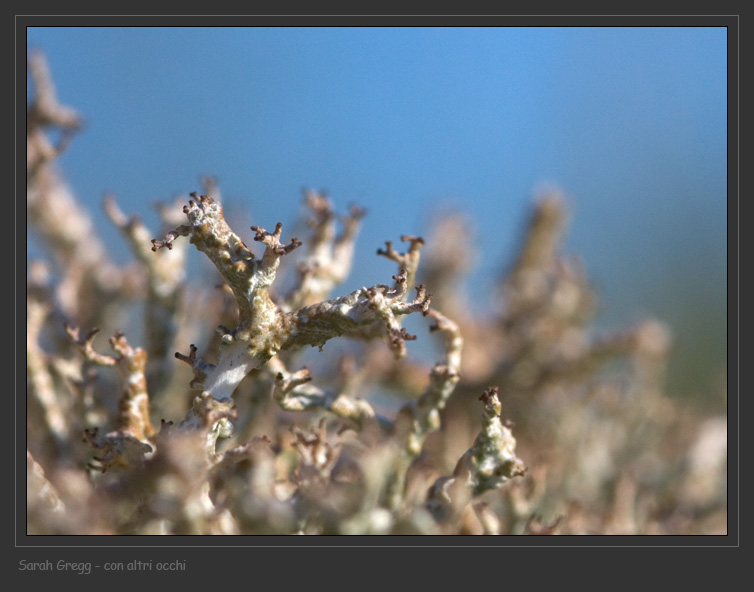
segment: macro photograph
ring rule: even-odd
[[[266,535],[334,536],[334,545],[391,537],[505,536],[506,546],[537,534],[597,545],[629,535],[660,544],[670,536],[714,545],[731,535],[728,512],[728,219],[737,209],[737,183],[729,177],[729,123],[731,29],[723,23],[580,26],[511,19],[500,24],[375,24],[343,25],[244,24],[205,18],[178,24],[43,24],[26,26],[26,392],[17,391],[18,439],[26,441],[25,498],[18,498],[16,538],[119,537],[230,535],[234,544],[265,544]]]

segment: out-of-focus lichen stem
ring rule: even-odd
[[[148,376],[153,392],[161,393],[170,380],[174,366],[168,355],[178,330],[177,321],[182,315],[180,310],[186,273],[185,269],[187,250],[185,242],[174,248],[162,250],[156,256],[149,247],[150,235],[148,230],[137,216],[127,217],[120,209],[113,195],[106,195],[103,208],[110,219],[126,238],[134,254],[146,271],[147,293],[144,316],[147,355],[149,360]]]
[[[417,401],[408,404],[402,408],[396,421],[396,435],[402,442],[402,447],[386,491],[387,506],[396,510],[402,506],[408,468],[420,453],[429,434],[440,428],[440,413],[446,404],[460,378],[461,353],[463,345],[463,339],[457,324],[436,310],[430,309],[427,314],[436,322],[429,330],[439,332],[444,338],[445,355],[444,362],[436,364],[430,372],[429,383],[424,392]]]
[[[344,393],[323,391],[310,383],[312,379],[310,372],[306,367],[292,374],[286,372],[279,360],[275,359],[275,366],[279,369],[274,382],[273,397],[280,407],[287,411],[302,411],[325,410],[359,428],[368,420],[375,417],[375,412],[369,403],[363,400],[350,397]]]
[[[348,215],[341,217],[343,228],[341,234],[336,236],[336,216],[329,198],[324,194],[307,189],[304,193],[305,203],[314,216],[308,222],[313,231],[306,244],[307,254],[298,266],[300,275],[297,283],[286,298],[284,304],[287,310],[293,310],[319,302],[327,298],[334,287],[343,282],[350,270],[353,258],[354,245],[366,210],[352,205]]]
[[[97,333],[97,329],[91,330],[85,337],[80,337],[78,328],[65,326],[69,336],[87,361],[99,366],[112,366],[118,371],[124,388],[119,399],[118,412],[114,430],[103,437],[98,437],[98,430],[86,430],[85,439],[95,448],[99,450],[99,456],[95,459],[100,465],[92,465],[103,472],[112,466],[125,466],[143,460],[143,455],[153,452],[153,441],[155,430],[151,422],[145,373],[147,357],[145,350],[131,347],[122,333],[116,333],[110,340],[110,345],[117,356],[108,356],[97,353],[93,347],[93,340]]]

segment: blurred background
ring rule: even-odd
[[[357,244],[354,270],[338,295],[365,285],[390,281],[395,264],[374,254],[388,239],[400,246],[400,234],[425,234],[435,213],[450,207],[465,212],[480,252],[469,276],[469,287],[484,299],[515,254],[534,197],[547,186],[564,192],[572,209],[566,249],[580,257],[601,298],[597,327],[617,328],[650,316],[668,322],[676,340],[667,390],[710,409],[724,406],[727,352],[727,36],[726,28],[601,27],[489,27],[128,28],[27,28],[27,47],[45,51],[61,102],[81,112],[87,124],[58,162],[63,174],[110,241],[117,258],[128,260],[129,251],[101,210],[103,194],[111,191],[126,214],[138,213],[150,228],[159,226],[153,203],[201,189],[200,176],[216,176],[233,230],[251,243],[251,223],[271,229],[280,220],[289,239],[302,212],[302,187],[326,191],[340,212],[353,202],[369,210]],[[27,236],[28,257],[37,256],[33,234]]]

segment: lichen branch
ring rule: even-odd
[[[273,392],[273,399],[286,411],[300,411],[323,410],[328,411],[340,418],[349,421],[353,425],[361,427],[363,422],[375,416],[374,410],[366,401],[350,397],[343,393],[335,393],[323,391],[310,383],[312,379],[309,369],[305,367],[294,373],[285,375],[283,371],[279,371],[275,378]]]
[[[407,253],[400,253],[393,248],[392,241],[385,241],[386,249],[378,249],[377,254],[385,257],[393,261],[398,263],[405,272],[405,277],[401,271],[402,281],[405,284],[404,293],[409,291],[414,287],[419,264],[421,247],[425,242],[423,238],[410,235],[401,235],[401,241],[410,243]]]
[[[526,471],[526,465],[515,455],[516,441],[510,429],[500,418],[501,408],[497,386],[490,386],[479,398],[483,406],[483,425],[471,448],[460,458],[451,476],[438,479],[429,490],[427,502],[427,507],[439,521],[447,521],[457,518],[460,512],[466,504],[486,491],[500,487],[511,478],[524,475]]]

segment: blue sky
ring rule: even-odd
[[[124,212],[139,212],[147,223],[157,224],[150,203],[200,189],[198,178],[206,173],[218,177],[226,208],[239,214],[238,234],[251,236],[248,225],[291,224],[301,212],[301,187],[325,189],[342,211],[353,201],[369,209],[358,245],[355,270],[343,290],[385,281],[393,265],[374,256],[375,249],[403,234],[426,234],[432,213],[445,205],[461,206],[471,218],[477,242],[485,251],[471,277],[482,293],[511,258],[534,194],[544,185],[556,185],[568,196],[573,211],[566,249],[579,255],[601,295],[601,324],[614,327],[650,315],[668,320],[682,339],[681,354],[705,342],[698,359],[725,363],[727,267],[727,30],[719,27],[510,27],[102,28],[27,28],[27,47],[40,47],[47,55],[61,101],[82,112],[88,124],[59,162],[74,191],[106,231],[111,230],[99,207],[104,192],[114,192]],[[33,236],[26,243],[33,254]]]

